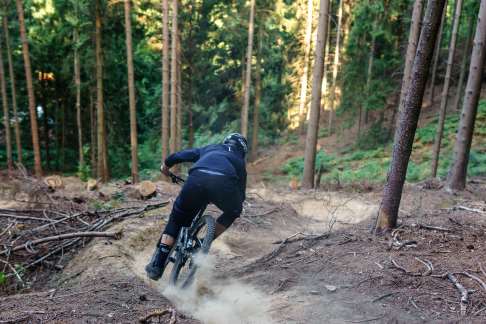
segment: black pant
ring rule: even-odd
[[[189,176],[175,202],[167,224],[164,230],[164,233],[176,238],[181,228],[190,226],[191,222],[200,210],[210,203],[212,203],[222,210],[223,214],[216,221],[227,229],[233,223],[236,218],[240,216],[242,209],[242,202],[243,204],[242,194],[239,189],[238,181],[236,178],[220,175],[207,174],[195,169]]]

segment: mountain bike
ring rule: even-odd
[[[182,227],[180,232],[169,256],[167,263],[173,262],[172,270],[169,277],[169,284],[186,288],[193,282],[197,269],[197,265],[195,259],[196,254],[208,254],[212,242],[215,234],[215,221],[213,217],[204,214],[207,205],[199,211],[189,227]],[[185,180],[171,172],[169,175],[173,183],[182,184]]]

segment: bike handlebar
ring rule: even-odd
[[[177,175],[171,172],[169,172],[169,177],[170,177],[172,182],[175,184],[180,184],[185,182],[185,180]]]

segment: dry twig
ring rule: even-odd
[[[461,294],[460,306],[461,310],[461,315],[465,317],[467,309],[468,301],[468,291],[458,280],[452,273],[447,273],[447,277],[455,286],[459,291]]]

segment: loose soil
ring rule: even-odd
[[[166,290],[166,279],[155,283],[146,278],[143,270],[171,206],[114,225],[110,230],[123,229],[123,238],[117,241],[95,239],[73,256],[62,272],[50,272],[49,281],[36,287],[37,291],[0,298],[0,321],[9,323],[26,322],[131,323],[155,310],[177,308],[177,323],[314,323],[329,323],[457,321],[486,322],[486,292],[477,281],[459,273],[466,272],[486,282],[486,274],[480,269],[486,269],[486,179],[475,179],[461,195],[448,194],[440,189],[441,183],[426,183],[405,187],[400,218],[401,225],[395,236],[398,242],[413,241],[417,243],[401,247],[391,244],[392,237],[375,237],[370,231],[379,201],[380,191],[359,194],[309,191],[276,191],[269,188],[257,188],[250,190],[244,216],[212,246],[209,275],[202,274],[192,295]],[[460,293],[447,278],[435,276],[452,272],[469,291],[465,315],[461,316]],[[178,188],[158,183],[165,197],[174,197]],[[170,323],[170,313],[160,320],[165,323]],[[431,273],[421,261],[434,266]]]

